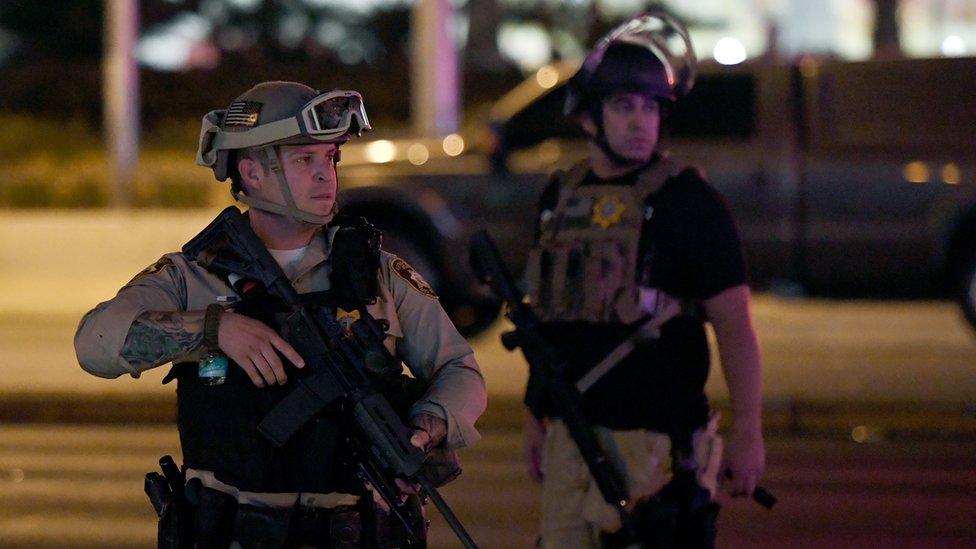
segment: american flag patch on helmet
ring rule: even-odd
[[[235,101],[227,109],[224,119],[224,127],[244,127],[249,128],[255,126],[257,122],[261,106],[261,102],[241,101]]]

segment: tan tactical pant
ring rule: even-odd
[[[614,532],[621,528],[618,512],[604,501],[564,423],[560,420],[550,420],[547,432],[543,460],[541,539],[543,548],[599,548],[599,531]],[[670,438],[665,434],[643,430],[614,431],[596,425],[596,436],[608,457],[625,474],[632,501],[640,501],[651,497],[670,481]],[[721,439],[717,434],[717,416],[693,436],[694,454],[699,465],[698,482],[715,494],[722,449]]]

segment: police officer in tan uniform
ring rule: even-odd
[[[725,203],[696,170],[658,150],[659,124],[672,103],[692,89],[696,64],[689,37],[681,23],[664,14],[648,14],[615,28],[597,44],[569,84],[566,114],[576,116],[590,140],[589,157],[567,171],[555,173],[540,200],[537,237],[526,271],[527,294],[543,325],[543,334],[569,364],[566,374],[583,394],[583,412],[595,426],[597,438],[627,479],[638,531],[646,547],[712,546],[719,475],[732,477],[727,486],[733,496],[750,495],[763,471],[765,455],[761,429],[760,356],[750,317],[750,296],[739,240]],[[633,542],[622,535],[619,515],[602,498],[566,428],[536,380],[530,379],[527,393],[526,458],[530,476],[542,482],[543,500],[541,538],[544,547],[614,547]],[[710,364],[704,321],[713,324],[733,407],[732,431],[725,449],[703,391]]]
[[[180,253],[169,253],[138,275],[111,298],[84,315],[74,339],[81,368],[99,377],[112,378],[174,363],[168,378],[178,379],[179,425],[186,475],[202,486],[200,507],[211,505],[220,509],[201,509],[207,518],[196,517],[196,543],[227,546],[233,540],[244,546],[386,546],[396,544],[377,532],[370,493],[343,462],[341,428],[328,417],[317,418],[282,449],[274,449],[257,435],[256,426],[267,410],[290,390],[288,369],[305,367],[302,357],[263,320],[268,304],[242,298],[231,284]],[[319,92],[297,82],[264,82],[245,92],[227,108],[204,116],[197,163],[212,168],[218,180],[232,179],[232,195],[249,206],[248,221],[299,293],[309,296],[327,295],[334,266],[330,256],[336,225],[337,166],[341,143],[370,128],[360,95],[351,91]],[[432,288],[402,259],[382,251],[377,272],[376,297],[367,309],[385,328],[387,349],[409,369],[416,394],[404,395],[391,388],[390,401],[403,401],[406,420],[414,429],[411,444],[447,455],[480,439],[474,423],[487,406],[484,381],[472,351],[448,318]],[[354,321],[356,313],[336,309],[339,323]],[[385,378],[400,380],[401,371],[390,371]]]

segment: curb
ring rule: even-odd
[[[764,406],[764,432],[768,435],[818,436],[851,438],[857,442],[870,442],[887,439],[925,438],[930,439],[976,440],[976,405],[929,402],[925,403],[909,402],[822,402],[788,399],[776,401],[767,400]],[[117,394],[84,394],[51,392],[0,395],[0,423],[143,424],[175,424],[177,416],[175,395]],[[523,407],[520,399],[510,396],[491,395],[489,408],[479,422],[479,428],[490,430],[516,430],[522,428]],[[722,413],[722,426],[726,433],[730,425],[731,411],[727,401],[713,402],[713,408]]]

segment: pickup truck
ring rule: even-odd
[[[976,57],[853,62],[806,58],[790,64],[754,62],[731,67],[704,66],[693,91],[675,107],[666,123],[661,145],[677,158],[700,167],[727,201],[737,220],[754,288],[798,295],[882,298],[955,297],[967,319],[976,327],[976,93]],[[386,247],[403,255],[433,283],[450,315],[466,335],[476,333],[496,319],[499,305],[475,281],[468,260],[468,235],[484,227],[497,239],[501,253],[514,269],[523,268],[533,236],[536,202],[551,169],[568,166],[586,154],[585,142],[575,124],[561,116],[565,83],[575,66],[545,66],[499,100],[480,129],[442,139],[381,140],[345,146],[341,202],[346,212],[365,215],[384,229]]]

